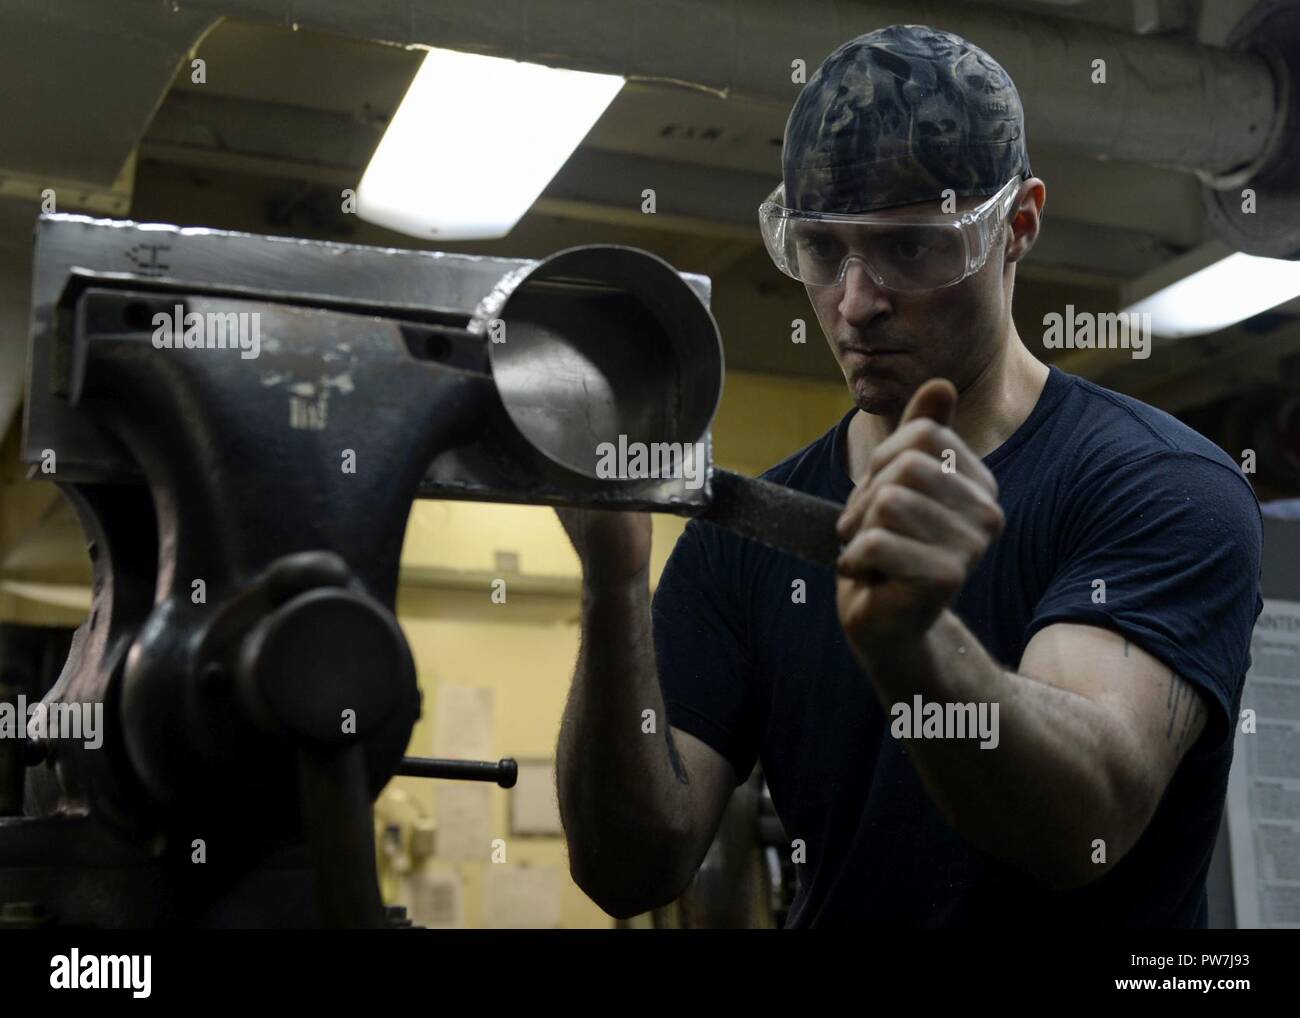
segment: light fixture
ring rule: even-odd
[[[533,203],[622,88],[623,77],[553,67],[436,48],[427,53],[365,171],[356,195],[359,218],[409,235],[440,240],[490,239],[505,236]]]
[[[1260,257],[1232,251],[1218,241],[1197,249],[1163,267],[1124,291],[1129,297],[1126,313],[1151,313],[1151,331],[1158,335],[1173,338],[1205,334],[1224,328],[1300,296],[1300,261]]]

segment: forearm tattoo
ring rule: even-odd
[[[1176,749],[1182,750],[1195,724],[1204,710],[1198,696],[1186,681],[1179,680],[1176,674],[1171,671],[1169,675],[1169,690],[1167,696],[1167,722],[1166,737],[1168,741],[1174,742]]]

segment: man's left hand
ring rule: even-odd
[[[935,378],[924,383],[915,391],[894,432],[872,452],[868,473],[853,491],[837,524],[843,548],[837,564],[839,617],[848,639],[860,658],[878,660],[901,641],[919,641],[947,606],[1004,527],[1004,516],[997,502],[998,486],[991,472],[951,428],[958,393],[950,381]]]

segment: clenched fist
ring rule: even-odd
[[[958,399],[955,387],[946,379],[931,379],[917,388],[895,431],[872,452],[868,473],[853,491],[837,524],[844,547],[837,564],[839,617],[847,638],[859,657],[878,660],[898,641],[919,641],[952,599],[1004,527],[1004,517],[997,501],[998,487],[992,474],[950,427]]]

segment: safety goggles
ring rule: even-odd
[[[895,291],[923,291],[952,285],[981,269],[1013,206],[1021,179],[1018,175],[980,206],[959,215],[911,215],[908,210],[862,214],[835,214],[799,211],[785,207],[783,184],[759,208],[760,228],[769,254],[780,271],[808,285],[829,286],[842,283],[850,261],[858,260],[876,285]]]

